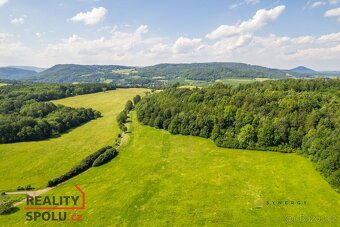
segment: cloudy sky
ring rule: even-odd
[[[66,0],[62,1],[52,0],[0,0],[0,66],[15,65],[31,65],[45,67],[63,63],[94,64],[149,65],[159,63],[224,61],[222,62],[241,62],[279,68],[291,68],[302,65],[318,70],[340,70],[340,0],[233,0],[229,1],[217,0],[117,0]]]

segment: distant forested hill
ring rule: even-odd
[[[340,79],[292,80],[266,81],[262,83],[254,83],[235,87],[226,85],[218,84],[200,89],[186,89],[173,87],[167,89],[162,92],[149,95],[142,99],[136,107],[139,121],[150,126],[167,130],[173,134],[193,135],[212,139],[219,147],[268,150],[283,152],[297,152],[306,156],[316,163],[317,168],[334,187],[340,188]]]
[[[190,64],[161,64],[153,66],[145,67],[139,70],[140,71],[139,75],[145,77],[162,77],[166,79],[181,77],[192,80],[201,80],[206,81],[213,82],[218,79],[233,78],[267,78],[278,79],[287,78],[289,72],[284,70],[272,69],[260,66],[244,64],[242,63],[194,63]]]
[[[0,79],[11,80],[26,80],[33,79],[38,73],[32,70],[28,70],[16,68],[8,67],[0,67]]]
[[[12,68],[16,68],[21,69],[34,71],[38,73],[43,71],[47,69],[45,68],[43,68],[31,66],[9,66]]]
[[[340,71],[316,71],[312,69],[302,66],[300,66],[290,70],[292,72],[304,75],[307,75],[315,77],[339,77],[340,75]]]
[[[196,63],[192,64],[162,64],[145,67],[133,67],[113,65],[76,65],[72,64],[68,65],[57,65],[38,74],[36,82],[62,83],[85,82],[111,82],[117,84],[127,85],[144,84],[162,84],[170,82],[179,78],[184,81],[189,80],[209,82],[214,82],[219,79],[238,78],[262,78],[281,79],[293,76],[300,76],[302,75],[286,70],[271,69],[259,66],[237,63]]]
[[[298,66],[300,67],[297,67],[293,69],[290,70],[290,71],[298,73],[304,73],[308,74],[315,73],[317,72],[309,68],[302,66]]]
[[[100,82],[107,79],[121,79],[122,77],[121,73],[116,73],[116,71],[128,69],[130,68],[124,66],[108,65],[84,65],[66,64],[64,65],[56,65],[40,73],[39,74],[36,80],[40,82],[66,83],[79,82]]]
[[[86,65],[66,64],[56,65],[37,74],[32,71],[12,68],[12,73],[7,72],[6,77],[0,79],[17,79],[35,82],[50,83],[93,83],[98,82],[103,83],[113,83],[119,86],[129,86],[136,87],[140,86],[149,87],[163,87],[167,85],[176,83],[196,85],[213,83],[217,81],[224,81],[234,79],[254,80],[259,78],[264,79],[275,79],[324,77],[336,75],[333,73],[314,71],[302,66],[291,70],[283,70],[268,68],[260,66],[240,63],[230,63],[215,62],[211,63],[174,64],[160,64],[152,66],[142,67],[135,67],[116,65]]]

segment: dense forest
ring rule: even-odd
[[[115,89],[115,86],[106,84],[90,84],[68,85],[57,85],[37,84],[35,85],[21,84],[19,85],[0,86],[0,143],[9,143],[13,142],[39,140],[55,136],[72,128],[96,118],[100,117],[100,113],[92,109],[79,108],[79,109],[57,105],[46,101],[73,96]]]
[[[171,134],[193,135],[212,139],[219,147],[267,150],[282,152],[295,152],[307,156],[315,163],[318,170],[324,175],[328,182],[338,190],[340,185],[340,79],[328,79],[296,80],[288,80],[259,82],[235,87],[221,84],[217,84],[201,89],[197,88],[193,89],[172,87],[161,92],[146,96],[136,105],[138,120],[143,123],[158,128],[168,130]]]

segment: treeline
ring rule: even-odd
[[[39,140],[51,137],[59,134],[84,123],[102,116],[99,112],[92,109],[78,108],[79,109],[54,104],[46,101],[63,98],[71,96],[91,93],[115,89],[115,86],[104,84],[90,84],[68,85],[48,85],[44,84],[32,85],[22,84],[20,85],[0,86],[0,143],[9,143],[23,141]]]
[[[6,114],[14,112],[18,112],[23,105],[30,102],[35,101],[47,101],[64,98],[72,96],[94,93],[109,90],[114,90],[117,88],[113,85],[107,84],[84,84],[68,85],[46,84],[19,84],[21,85],[1,86],[0,89],[0,114]]]
[[[90,108],[89,109],[81,108],[77,109],[60,105],[55,105],[52,103],[31,103],[33,104],[28,104],[22,107],[19,113],[0,115],[0,143],[8,143],[24,141],[34,141],[52,137],[64,132],[72,128],[97,118],[101,116],[100,112],[94,110]],[[50,109],[39,109],[44,105],[50,107]],[[26,112],[27,108],[29,112]]]
[[[137,115],[140,122],[154,127],[168,130],[171,134],[193,135],[212,139],[218,146],[230,148],[255,149],[270,150],[282,152],[297,152],[309,157],[316,164],[317,168],[325,177],[331,185],[339,188],[340,180],[340,79],[315,79],[313,80],[293,80],[271,81],[242,85],[236,87],[219,84],[200,89],[183,89],[172,87],[162,92],[146,96],[137,106]]]
[[[124,110],[119,113],[117,117],[117,122],[119,126],[119,128],[123,131],[121,132],[126,132],[127,130],[127,126],[126,128],[125,124],[127,121],[129,112],[134,109],[134,105],[135,105],[141,100],[141,96],[140,95],[136,95],[133,99],[133,102],[130,100],[127,101],[125,106]]]
[[[107,162],[113,158],[118,154],[115,148],[110,147],[112,146],[109,146],[102,148],[90,155],[85,158],[77,165],[71,169],[66,173],[56,178],[49,181],[48,182],[48,187],[52,187],[57,185],[70,179],[75,176],[76,176],[85,171],[93,166],[99,166],[106,163]]]

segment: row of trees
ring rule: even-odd
[[[135,105],[141,100],[141,96],[140,95],[136,95],[133,99],[133,103],[131,100],[129,100],[126,102],[124,110],[119,113],[117,117],[117,121],[120,128],[123,132],[126,132],[127,128],[125,125],[126,121],[127,121],[129,112],[133,109],[134,109],[134,105]]]
[[[55,136],[72,128],[96,118],[100,117],[100,113],[90,108],[86,109],[82,108],[77,109],[54,104],[46,101],[61,98],[77,95],[109,90],[115,89],[113,85],[99,84],[60,85],[50,85],[42,84],[32,85],[23,84],[19,85],[0,86],[0,143],[9,143],[13,142],[39,140]]]
[[[110,146],[108,146],[102,148],[90,155],[85,158],[77,165],[71,169],[66,173],[58,177],[48,181],[48,187],[52,187],[57,185],[72,178],[73,177],[78,175],[83,172],[92,167],[98,158],[103,159],[103,158],[99,158],[108,151],[116,153],[116,150]],[[96,165],[97,166],[104,163],[103,160],[99,160]],[[107,159],[104,160],[107,161]]]
[[[110,148],[108,149],[95,160],[92,165],[94,167],[100,166],[110,161],[115,157],[119,154],[118,153],[116,149],[114,148]]]
[[[137,114],[139,122],[158,128],[163,128],[174,134],[193,135],[212,139],[218,146],[232,148],[257,149],[270,150],[284,152],[296,152],[308,156],[331,184],[336,187],[340,187],[340,97],[340,79],[317,79],[313,80],[294,80],[272,81],[242,85],[236,87],[219,84],[201,89],[182,89],[174,87],[167,89],[163,92],[145,96],[137,106]]]

